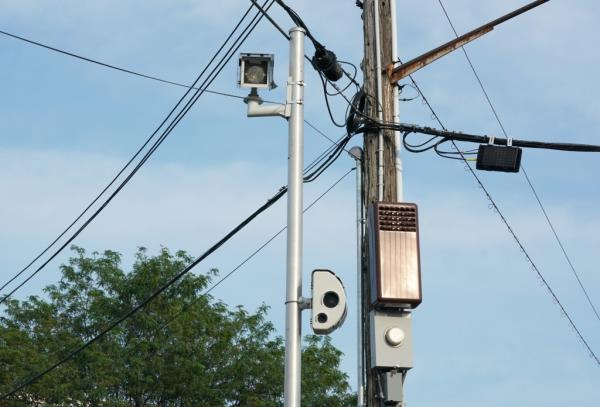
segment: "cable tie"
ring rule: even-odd
[[[511,137],[507,138],[507,144],[505,144],[509,147],[512,147],[513,143],[513,138],[509,138]]]
[[[495,136],[488,136],[488,143],[489,145],[493,145],[495,141]]]

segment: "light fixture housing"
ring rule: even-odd
[[[240,87],[249,88],[261,88],[272,89],[276,86],[273,80],[274,60],[274,54],[250,53],[241,53],[239,59],[238,83]]]
[[[514,173],[519,172],[522,153],[522,149],[517,147],[507,146],[498,146],[486,144],[481,144],[479,147],[477,156],[476,167],[479,170],[493,171],[506,172],[510,172]]]
[[[369,206],[368,220],[369,258],[371,274],[371,303],[376,309],[391,308],[402,308],[407,309],[416,308],[422,301],[420,262],[418,211],[416,204],[408,203],[376,202]]]

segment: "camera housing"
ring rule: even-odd
[[[240,87],[249,88],[261,88],[272,89],[276,86],[273,79],[274,61],[274,54],[250,53],[241,53],[239,59],[238,83]]]
[[[312,291],[312,303],[311,324],[314,334],[325,335],[330,333],[342,325],[345,319],[347,312],[347,299],[344,287],[340,279],[332,271],[328,270],[317,269],[312,272],[312,281],[311,285]]]

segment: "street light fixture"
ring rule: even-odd
[[[274,58],[273,54],[251,53],[241,53],[239,60],[239,72],[238,83],[240,87],[259,89],[258,88],[274,89],[276,85],[273,80]]]

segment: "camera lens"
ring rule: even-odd
[[[327,315],[323,313],[319,313],[317,316],[317,320],[319,323],[323,323],[327,322]]]
[[[339,297],[336,292],[331,291],[329,291],[324,294],[323,299],[323,303],[326,307],[331,308],[336,307],[339,303]]]

